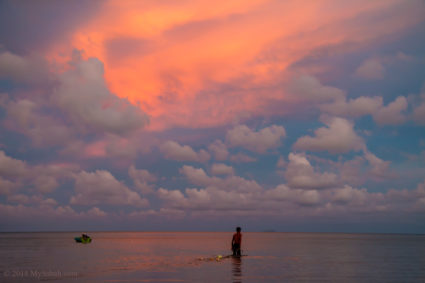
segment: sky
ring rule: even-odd
[[[118,1],[0,1],[0,231],[70,231],[117,230],[158,231],[227,231],[241,225],[244,231],[413,233],[425,233],[425,40],[425,2],[421,0],[338,1],[334,0],[307,1],[251,0],[206,1],[200,0]]]

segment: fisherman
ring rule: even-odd
[[[231,244],[231,248],[233,252],[233,256],[241,256],[241,245],[242,239],[241,228],[239,227],[236,228],[236,233],[233,235]]]

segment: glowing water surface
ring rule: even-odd
[[[425,235],[345,234],[303,233],[243,233],[243,252],[246,256],[239,258],[228,257],[217,259],[217,255],[229,256],[232,233],[170,232],[93,232],[88,234],[93,238],[92,244],[76,244],[74,238],[79,233],[0,233],[0,282],[33,282],[39,280],[58,280],[62,282],[88,281],[109,282],[290,282],[298,281],[365,282],[425,282]]]

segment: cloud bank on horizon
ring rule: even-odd
[[[78,6],[49,2],[1,2],[0,9],[0,230],[43,230],[108,229],[147,230],[156,229],[221,230],[242,224],[250,230],[348,231],[399,232],[425,232],[425,41],[425,3],[421,1],[317,1],[307,4],[297,1],[225,1],[210,5],[208,1],[143,1],[133,2],[110,0],[105,2],[85,1]]]

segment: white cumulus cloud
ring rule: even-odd
[[[234,175],[234,171],[233,167],[229,166],[225,164],[219,163],[214,163],[211,168],[211,173],[214,175]]]
[[[195,152],[190,146],[186,145],[181,145],[174,141],[167,141],[160,146],[160,151],[164,154],[165,158],[178,161],[182,161],[205,162],[210,159],[210,154],[204,150],[201,149],[199,152]]]
[[[356,69],[355,74],[357,76],[364,79],[371,80],[381,79],[384,77],[385,69],[381,62],[377,59],[368,59],[364,61],[363,61],[360,66]]]
[[[378,125],[397,125],[405,122],[406,118],[402,112],[406,110],[408,105],[407,100],[404,96],[399,96],[392,102],[386,106],[379,109],[373,116],[374,119]]]
[[[154,185],[152,183],[156,182],[157,179],[155,175],[151,174],[148,170],[140,169],[142,170],[136,169],[134,165],[131,165],[128,171],[130,177],[131,177],[136,188],[142,192],[144,194],[152,193],[154,189]]]
[[[97,170],[91,173],[83,171],[75,175],[75,195],[71,198],[70,203],[76,205],[96,205],[100,204],[117,205],[146,206],[148,203],[147,199],[142,199],[139,194],[129,189],[122,183],[117,180],[109,171],[101,170]]]
[[[336,174],[327,172],[321,173],[316,171],[306,157],[300,154],[290,153],[288,157],[289,161],[287,168],[284,174],[286,180],[288,185],[292,188],[305,189],[325,189],[335,187],[338,183],[338,179]]]
[[[54,100],[60,109],[70,117],[76,127],[93,131],[104,131],[117,134],[123,134],[136,129],[144,127],[149,121],[148,116],[138,107],[132,104],[126,99],[118,97],[110,92],[104,80],[104,71],[102,62],[95,58],[90,58],[87,60],[78,60],[73,63],[73,67],[68,71],[59,76],[59,85],[54,94]]]
[[[324,122],[328,126],[320,128],[314,131],[315,135],[314,137],[308,136],[300,137],[293,146],[295,149],[315,151],[327,151],[334,154],[344,153],[351,151],[357,151],[365,149],[365,145],[363,139],[357,135],[353,128],[353,123],[343,118],[333,117]]]
[[[255,152],[262,153],[269,149],[276,148],[281,145],[281,139],[285,137],[286,133],[285,129],[281,126],[274,125],[262,129],[257,132],[252,130],[245,125],[239,125],[228,131],[226,136],[226,140],[228,144],[232,147],[242,147]]]
[[[312,102],[326,102],[331,101],[345,97],[345,92],[339,89],[334,87],[326,86],[322,85],[318,79],[314,77],[306,75],[303,75],[294,80],[289,87],[289,91],[296,99],[304,101],[305,100]]]
[[[221,161],[226,160],[228,157],[229,153],[225,144],[220,140],[216,140],[208,146],[209,151],[213,154],[215,159]]]

